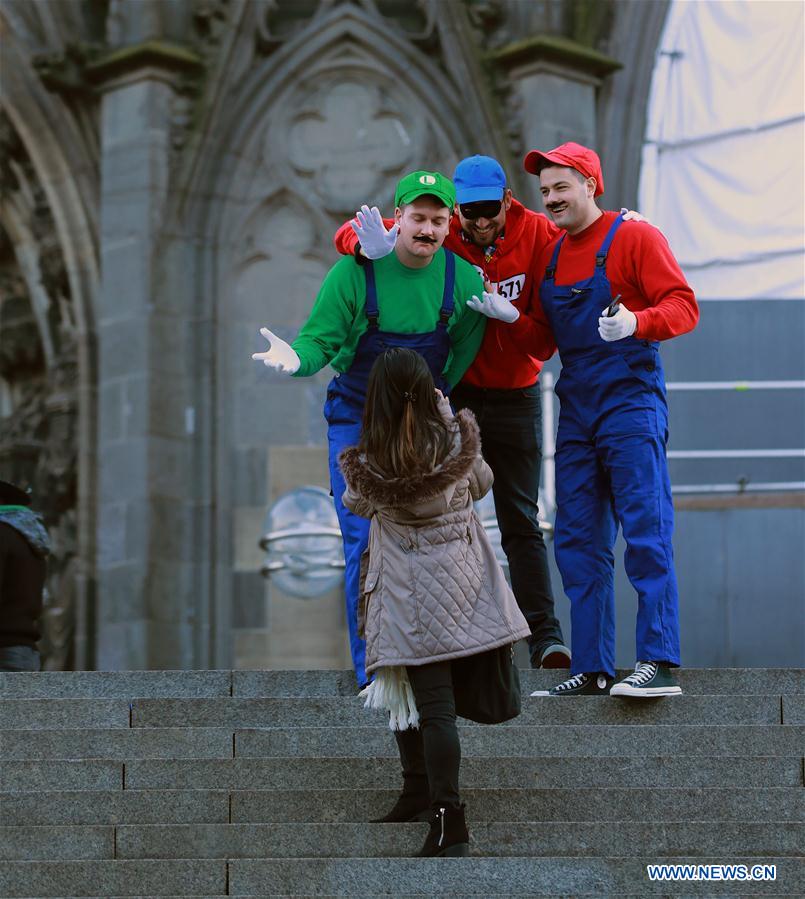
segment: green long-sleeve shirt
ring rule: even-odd
[[[300,359],[300,367],[295,376],[300,377],[312,375],[329,363],[337,372],[346,372],[351,366],[359,339],[368,328],[365,314],[366,288],[364,271],[352,257],[343,257],[334,265],[323,282],[311,313],[292,345]],[[373,262],[378,296],[379,326],[380,330],[401,333],[426,333],[434,330],[438,320],[444,286],[445,256],[443,250],[439,250],[429,265],[420,269],[409,268],[403,265],[394,253]],[[468,308],[465,303],[474,295],[480,296],[483,287],[480,275],[468,262],[456,257],[454,309],[448,323],[452,347],[443,371],[444,378],[453,387],[474,359],[482,341],[486,318]]]

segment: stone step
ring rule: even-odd
[[[642,724],[772,725],[782,723],[781,696],[684,696],[651,700],[625,700],[612,697],[581,696],[566,700],[546,697],[524,698],[521,716],[502,726],[520,726],[566,724],[595,724],[599,725]],[[332,727],[382,725],[387,724],[387,713],[363,709],[362,701],[350,698],[252,699],[231,698],[227,699],[145,699],[132,701],[131,727],[229,727],[234,728],[285,727]],[[58,704],[60,700],[19,700],[17,714],[2,714],[4,703],[0,702],[0,724],[7,719],[10,727],[35,727],[41,725],[24,723],[27,717],[45,726],[49,714],[40,705]],[[69,727],[69,715],[61,719]],[[95,700],[73,700],[76,704]],[[85,717],[92,719],[88,710]]]
[[[804,821],[805,813],[801,789],[774,787],[750,790],[711,787],[670,789],[590,788],[571,787],[563,789],[464,789],[461,796],[472,819],[493,821]],[[231,819],[232,823],[261,824],[275,821],[298,822],[366,821],[386,812],[397,798],[396,790],[232,790]]]
[[[73,699],[59,698],[55,699],[0,699],[0,731],[18,728],[55,730],[60,728],[117,729],[126,729],[130,727],[130,703],[125,700],[113,700],[94,698],[83,698]]]
[[[784,695],[782,698],[782,709],[783,723],[799,725],[805,725],[805,695],[797,694],[792,695]]]
[[[109,825],[28,825],[0,826],[0,861],[71,861],[115,858],[116,848],[115,826]],[[194,857],[177,853],[176,857],[187,858]]]
[[[317,698],[301,699],[231,698],[109,700],[96,698],[0,700],[0,730],[78,728],[100,729],[192,727],[237,728],[274,727],[329,727],[383,725],[387,720],[387,713],[365,709],[358,698]],[[502,726],[518,726],[564,724],[667,724],[754,725],[805,722],[803,697],[799,696],[684,696],[652,700],[625,700],[612,697],[576,697],[571,700],[544,697],[524,698],[521,715]]]
[[[233,672],[228,670],[181,670],[143,671],[91,671],[20,673],[0,672],[0,699],[67,698],[95,697],[110,699],[127,699],[151,697],[194,698],[231,696]],[[305,675],[326,675],[325,679],[318,677],[312,679],[313,685],[323,681],[329,684],[337,672],[316,672],[295,671],[276,673],[289,675],[286,682],[299,684],[303,689],[306,681]]]
[[[411,857],[419,850],[428,826],[422,823],[382,825],[354,824],[263,824],[72,826],[36,826],[0,827],[0,861],[72,861],[98,859],[166,859]],[[805,843],[805,824],[725,822],[711,823],[681,822],[646,823],[624,822],[605,823],[593,822],[552,823],[471,821],[471,856],[507,857],[614,856],[655,855],[659,858],[670,856],[719,855],[730,857],[799,856]]]
[[[498,788],[574,786],[671,787],[681,786],[740,787],[804,786],[801,758],[685,757],[640,757],[618,758],[583,757],[495,758],[491,765],[489,759],[464,756],[461,768],[462,785],[478,788]],[[250,789],[257,785],[262,789],[327,789],[337,785],[341,789],[392,788],[401,783],[400,762],[392,758],[331,759],[278,758],[272,759],[186,760],[136,760],[125,763],[126,789]],[[33,763],[0,763],[0,784],[6,767]],[[21,776],[15,789],[30,789]],[[59,789],[56,777],[49,786],[34,789]],[[12,767],[6,782],[14,783]]]
[[[0,895],[7,897],[100,896],[133,895],[135,883],[137,894],[154,897],[170,895],[293,896],[351,895],[364,897],[383,894],[489,896],[520,895],[527,884],[529,894],[600,896],[704,894],[687,883],[650,882],[645,866],[657,863],[657,858],[645,855],[638,857],[569,858],[563,857],[523,858],[417,859],[390,858],[325,859],[135,860],[0,862]],[[759,865],[758,876],[774,869],[776,880],[740,881],[740,895],[801,894],[805,891],[805,866],[801,859],[778,857],[722,858],[663,858],[662,864]],[[736,882],[708,882],[706,895],[736,895]]]
[[[736,883],[708,883],[704,894],[700,884],[678,883],[650,883],[645,865],[656,863],[655,857],[645,856],[638,858],[484,858],[470,859],[234,860],[228,863],[230,895],[273,891],[291,895],[315,895],[328,894],[368,896],[386,894],[493,896],[520,894],[527,888],[529,894],[607,896],[620,896],[633,892],[643,895],[736,895]],[[805,884],[802,861],[788,858],[730,859],[721,858],[667,859],[666,863],[701,862],[776,865],[776,881],[740,882],[740,894],[759,895],[783,892],[802,895]]]
[[[41,792],[8,792],[0,794],[0,809],[5,826],[49,825],[168,824],[206,824],[333,823],[344,822],[363,823],[386,812],[398,796],[397,788],[353,790],[152,790]],[[703,821],[802,822],[805,818],[801,788],[619,788],[471,789],[461,791],[472,821]]]
[[[762,726],[636,725],[597,726],[593,725],[547,725],[539,727],[504,726],[469,726],[460,728],[462,755],[487,757],[510,756],[612,756],[623,757],[647,755],[728,756],[802,756],[805,739],[805,727],[789,725]],[[235,757],[258,757],[295,756],[314,757],[397,756],[396,742],[388,728],[366,727],[345,727],[341,728],[288,728],[235,730]]]
[[[225,790],[144,790],[82,791],[11,791],[0,793],[0,820],[5,826],[56,825],[167,824],[225,824],[229,822],[230,793]]]
[[[660,857],[705,855],[733,857],[799,856],[805,843],[805,825],[786,822],[765,823],[719,822],[717,827],[709,823],[669,822],[658,824],[584,822],[580,823],[471,822],[470,855],[495,857],[614,856],[656,855]],[[160,827],[127,826],[116,828],[117,858],[161,858],[165,857],[232,858],[310,857],[317,858],[410,857],[420,849],[428,828],[426,823],[398,825],[346,824],[315,825],[215,825]]]
[[[123,762],[99,759],[86,759],[88,760],[6,761],[0,760],[0,791],[22,790],[29,791],[65,790],[107,790],[122,789],[124,784],[124,767]]]
[[[160,698],[267,697],[354,696],[358,690],[352,671],[330,670],[164,671],[0,673],[0,699],[100,697],[110,699]],[[678,672],[679,682],[687,695],[742,695],[805,694],[805,669],[683,669]],[[520,673],[523,692],[550,687],[562,679],[565,672],[524,669]]]
[[[386,788],[396,786],[400,777],[400,763],[394,758],[277,758],[269,759],[151,759],[122,762],[97,759],[62,761],[0,761],[0,791],[51,791],[84,790],[145,789],[247,789],[257,784],[263,789],[295,789],[367,787]],[[686,757],[519,757],[486,759],[465,755],[462,765],[462,782],[476,787],[515,788],[519,786],[687,786],[726,787],[737,783],[744,787],[803,786],[802,762],[800,758]]]
[[[150,759],[313,757],[397,757],[396,741],[387,726],[374,727],[233,729],[229,728],[165,728],[18,730],[0,731],[0,758],[8,760],[83,759],[125,760]],[[464,726],[460,728],[463,756],[504,757],[587,756],[612,757],[688,755],[693,756],[802,757],[805,741],[805,725],[734,726],[670,725],[551,725],[527,727],[505,726]]]
[[[102,896],[129,896],[135,893],[152,897],[170,895],[189,896],[228,895],[226,860],[178,860],[15,861],[0,862],[0,895],[6,899],[13,897],[52,897],[97,895]]]
[[[233,754],[233,730],[216,728],[116,729],[65,729],[58,730],[0,730],[0,759],[93,759],[120,760],[136,758],[231,758]]]
[[[746,821],[805,821],[801,789],[769,788],[751,790],[710,788],[646,789],[634,788],[574,788],[561,789],[466,789],[461,793],[471,819],[495,821],[626,821],[635,820]],[[273,790],[245,790],[231,792],[231,819],[232,823],[311,822],[366,821],[387,811],[397,797],[397,790]]]

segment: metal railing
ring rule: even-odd
[[[542,408],[543,458],[543,486],[541,494],[541,513],[551,519],[556,512],[555,487],[555,380],[552,372],[543,371],[540,376]],[[753,482],[747,478],[741,477],[732,482],[721,483],[672,485],[672,493],[676,494],[805,491],[805,481],[773,481]],[[732,381],[666,382],[667,391],[725,391],[744,392],[756,390],[805,390],[805,380],[777,380],[759,381]],[[769,448],[765,449],[671,450],[666,453],[669,459],[689,459],[786,458],[800,458],[805,460],[805,448]]]
[[[297,525],[269,530],[260,540],[259,545],[267,554],[260,571],[264,577],[282,573],[305,580],[316,577],[326,581],[329,572],[344,568],[344,559],[340,551],[341,533],[338,527],[311,521],[302,521]],[[553,535],[552,523],[556,510],[555,471],[555,378],[551,371],[543,371],[539,380],[542,404],[543,476],[539,499],[541,527],[548,539]],[[735,482],[673,485],[673,494],[689,494],[797,491],[805,490],[805,481],[774,481],[752,482],[745,478],[738,478]],[[674,450],[668,452],[668,459],[800,458],[805,459],[805,449],[762,449]],[[805,389],[805,381],[716,381],[710,382],[668,382],[668,391],[702,390],[730,391]],[[488,533],[498,559],[505,567],[508,563],[500,545],[500,531],[488,500],[478,509],[482,525]],[[303,491],[319,491],[324,498],[327,493],[320,488],[306,487]],[[333,543],[325,549],[322,545],[322,537]],[[334,516],[334,511],[328,502],[329,515]]]
[[[304,541],[308,538],[328,537],[340,544],[342,537],[340,528],[305,524],[297,527],[278,529],[265,534],[259,541],[259,547],[268,554],[274,543],[290,538],[295,541],[300,541],[297,552],[285,552],[282,559],[266,560],[261,567],[260,574],[267,578],[273,571],[287,570],[295,574],[304,574],[310,569],[310,560],[304,552]],[[341,557],[333,559],[327,559],[317,562],[319,566],[327,568],[337,569],[345,567],[345,560]]]

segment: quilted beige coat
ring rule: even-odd
[[[358,629],[366,639],[366,673],[385,666],[414,665],[471,655],[525,638],[530,632],[472,504],[491,488],[493,474],[482,458],[478,425],[469,409],[457,413],[454,445],[445,460],[430,473],[409,478],[387,479],[373,469],[355,447],[344,450],[339,459],[347,487],[342,502],[358,515],[371,519],[368,548],[362,560]]]

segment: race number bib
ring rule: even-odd
[[[510,301],[515,301],[520,295],[523,289],[526,277],[525,273],[520,273],[493,285],[501,296]],[[480,266],[472,265],[478,271],[482,278],[486,279],[486,274]]]

